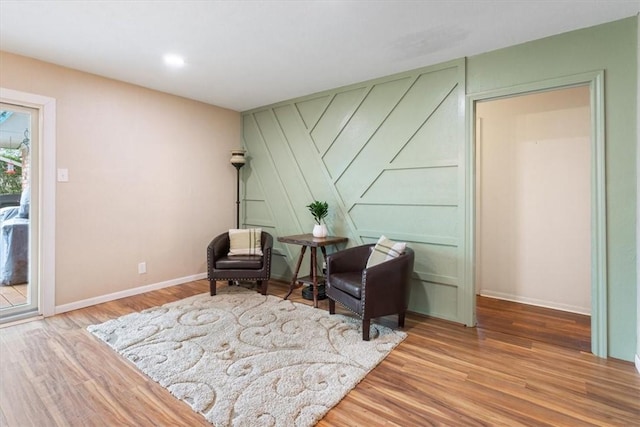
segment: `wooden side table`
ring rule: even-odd
[[[318,282],[319,276],[317,270],[317,247],[321,249],[324,258],[326,259],[326,246],[346,242],[349,238],[336,236],[329,236],[322,238],[315,237],[310,233],[306,234],[278,237],[278,241],[284,243],[301,245],[301,251],[296,266],[294,274],[289,287],[289,291],[283,299],[287,299],[290,295],[295,287],[297,282],[303,282],[312,284],[313,294],[314,307],[317,308],[318,304]],[[307,247],[311,247],[311,257],[310,276],[298,279],[299,270]]]

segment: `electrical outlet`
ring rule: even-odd
[[[140,262],[138,265],[138,273],[141,274],[145,274],[146,272],[146,262]]]

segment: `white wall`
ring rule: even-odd
[[[477,109],[479,124],[477,157],[478,165],[478,239],[477,292],[483,295],[587,314],[591,309],[590,248],[590,128],[589,87],[581,87],[480,103]]]

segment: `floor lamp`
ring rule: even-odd
[[[237,174],[237,183],[236,190],[237,188],[236,205],[236,228],[240,229],[240,170],[245,164],[246,160],[245,158],[246,150],[231,150],[232,156],[229,162],[236,168]]]

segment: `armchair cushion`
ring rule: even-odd
[[[361,270],[356,272],[350,272],[334,274],[330,277],[332,278],[331,285],[332,286],[358,299],[362,299],[362,274]]]
[[[249,229],[230,229],[229,231],[230,249],[228,254],[229,256],[242,255],[251,255],[262,256],[263,254],[261,244],[261,228],[253,228]]]
[[[261,269],[263,265],[263,256],[251,255],[239,255],[235,256],[229,256],[220,258],[215,261],[215,268],[218,269]]]
[[[405,242],[395,242],[387,238],[383,234],[379,239],[370,255],[365,268],[368,268],[377,265],[389,260],[396,258],[405,252],[406,244]]]

